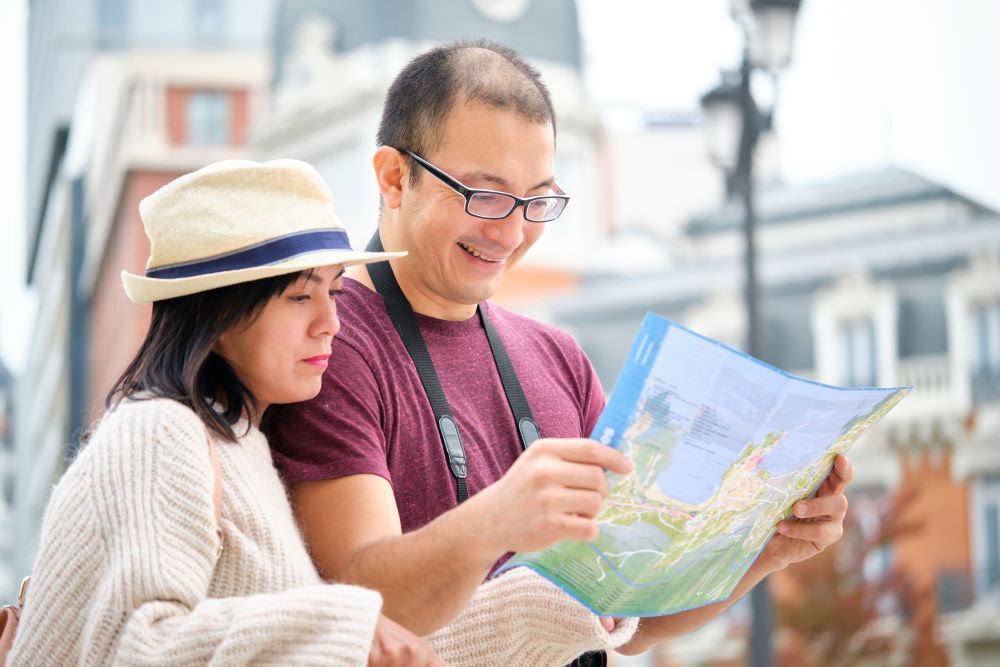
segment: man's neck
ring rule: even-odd
[[[405,271],[397,271],[394,265],[394,274],[404,295],[415,313],[441,320],[454,321],[464,321],[476,315],[476,305],[448,303],[442,303],[440,299],[426,293],[405,279]],[[376,291],[366,267],[362,264],[347,269],[345,276],[353,279],[362,284],[372,291]],[[405,257],[391,263],[395,265],[399,262],[405,261]]]

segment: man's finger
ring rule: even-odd
[[[559,462],[555,468],[558,483],[569,488],[582,490],[595,491],[606,497],[609,491],[606,477],[603,468],[593,465],[564,462]]]
[[[794,514],[798,519],[827,518],[841,520],[846,513],[848,503],[845,494],[825,496],[797,502],[792,509]]]
[[[591,542],[595,540],[599,535],[599,529],[597,523],[591,519],[585,517],[573,516],[564,516],[560,525],[562,535],[561,539],[570,539]]]
[[[575,489],[564,489],[561,494],[559,505],[563,512],[591,519],[595,517],[600,510],[604,496],[594,491],[587,491]]]
[[[564,460],[595,465],[605,468],[619,474],[626,474],[632,471],[633,465],[622,452],[592,440],[580,439],[558,441],[553,450]]]
[[[791,521],[784,521],[778,524],[777,532],[790,538],[811,542],[819,548],[823,549],[839,540],[842,533],[842,529],[839,523],[831,522],[810,523]]]
[[[844,489],[852,480],[854,475],[853,466],[847,456],[839,453],[835,458],[833,466],[827,480],[829,484],[827,495],[835,495],[841,493]]]

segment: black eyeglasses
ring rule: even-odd
[[[401,152],[416,160],[423,168],[466,199],[465,212],[475,217],[492,220],[506,218],[517,206],[523,206],[523,215],[526,220],[538,223],[551,221],[559,217],[568,203],[570,197],[562,192],[558,185],[553,184],[553,188],[560,194],[535,196],[526,198],[520,198],[508,193],[498,191],[468,188],[456,179],[413,152],[401,148]]]

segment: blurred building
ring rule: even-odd
[[[29,7],[27,128],[27,209],[30,244],[36,252],[50,185],[60,154],[64,149],[64,134],[69,128],[79,94],[80,83],[94,55],[109,52],[125,53],[134,50],[177,51],[258,50],[266,46],[271,33],[274,0],[175,0],[171,2],[157,2],[150,0],[32,0]]]
[[[852,456],[857,475],[851,492],[869,502],[908,490],[913,498],[909,511],[920,519],[921,529],[899,536],[870,566],[875,575],[891,567],[901,570],[913,592],[914,608],[899,611],[895,623],[882,623],[880,632],[927,628],[932,632],[911,638],[921,649],[918,665],[975,665],[1000,663],[1000,446],[1000,215],[953,191],[910,173],[890,168],[807,187],[769,189],[759,197],[759,237],[764,359],[779,368],[824,382],[856,386],[914,385],[914,393],[867,435]],[[731,345],[742,346],[745,328],[742,294],[741,210],[735,204],[691,219],[674,249],[675,267],[639,277],[588,276],[576,294],[564,296],[539,307],[553,321],[575,333],[610,389],[644,313],[650,309]],[[714,665],[726,631],[714,628],[675,643],[674,651],[688,657],[681,664]]]
[[[10,550],[13,544],[11,527],[13,470],[11,465],[12,459],[12,426],[14,378],[0,360],[0,591],[5,591],[12,586],[12,575],[9,568],[10,560]]]
[[[128,303],[120,287],[120,269],[142,272],[149,249],[136,211],[139,199],[173,178],[217,159],[248,157],[247,138],[270,77],[268,50],[273,0],[187,0],[165,3],[148,0],[38,1],[31,4],[29,18],[29,141],[28,148],[29,226],[28,283],[38,295],[28,356],[17,392],[14,449],[12,455],[14,519],[10,535],[19,548],[11,565],[12,580],[27,574],[33,560],[41,516],[52,484],[61,475],[110,386],[138,346],[150,312]]]

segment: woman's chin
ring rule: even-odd
[[[306,401],[315,398],[319,393],[322,386],[322,377],[317,377],[314,382],[306,383],[302,385],[281,393],[276,399],[269,402],[272,404],[288,404]]]

